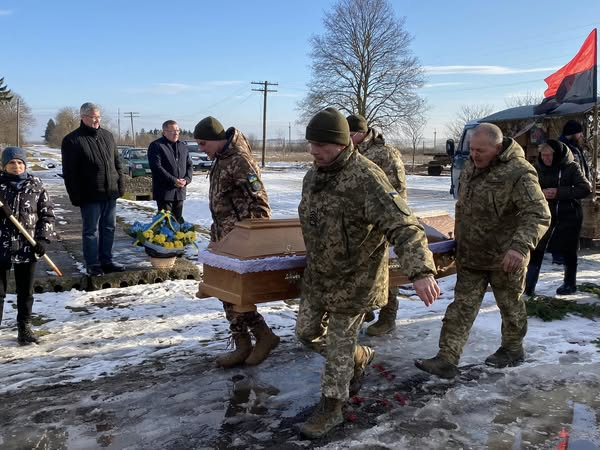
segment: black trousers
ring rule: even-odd
[[[175,219],[179,222],[183,219],[182,214],[184,200],[160,200],[156,200],[158,210],[170,211]]]
[[[541,266],[548,241],[546,239],[545,241],[541,241],[538,245],[531,253],[530,261],[529,265],[536,266]],[[563,257],[565,266],[577,266],[577,249],[571,249],[569,250],[563,250],[559,252]]]
[[[33,297],[33,286],[36,261],[33,262],[13,265],[17,297],[17,322],[30,322],[32,317]],[[7,282],[8,273],[10,272],[10,266],[8,267],[0,267],[0,302],[4,302],[6,295],[8,283]]]

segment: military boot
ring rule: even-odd
[[[437,376],[441,378],[446,378],[448,379],[453,378],[458,374],[458,370],[457,366],[449,362],[441,356],[437,355],[435,357],[428,359],[418,359],[414,362],[416,367],[422,370]]]
[[[399,303],[398,298],[394,295],[390,295],[387,304],[381,308],[377,322],[369,326],[366,331],[369,336],[380,336],[394,330],[396,326],[396,316]]]
[[[344,422],[344,418],[342,412],[344,401],[332,398],[322,396],[319,403],[307,421],[299,426],[299,431],[308,438],[315,439],[323,436],[336,426]]]
[[[518,365],[524,361],[524,351],[522,347],[520,347],[514,350],[511,350],[501,346],[495,353],[486,358],[485,363],[486,365],[498,368],[513,367]]]
[[[254,348],[250,354],[245,360],[245,363],[249,365],[257,365],[264,361],[270,353],[280,342],[280,338],[272,332],[272,331],[265,322],[261,322],[260,324],[252,328],[251,330],[256,339],[256,342]]]
[[[250,335],[247,333],[234,333],[232,339],[235,346],[235,350],[218,356],[216,359],[216,364],[221,367],[226,368],[230,368],[242,364],[250,354],[252,350],[252,345]]]
[[[17,326],[18,328],[18,335],[17,339],[19,344],[24,345],[29,345],[33,343],[39,344],[39,340],[32,330],[30,322],[18,322]]]
[[[375,354],[374,350],[368,346],[357,345],[354,354],[354,372],[349,387],[349,396],[351,397],[358,394],[362,386],[365,368],[370,365],[374,358]]]

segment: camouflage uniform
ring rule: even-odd
[[[502,348],[516,352],[522,351],[522,342],[527,330],[527,316],[524,301],[520,299],[523,288],[525,271],[530,250],[534,248],[548,227],[551,219],[547,203],[539,185],[535,169],[525,160],[523,150],[513,139],[504,138],[502,151],[489,167],[477,170],[470,159],[461,173],[456,210],[455,234],[457,245],[457,278],[454,301],[447,308],[439,341],[440,349],[438,355],[457,366],[472,325],[481,305],[487,286],[491,285],[494,296],[502,317]],[[502,268],[502,261],[507,251],[513,249],[526,257],[521,270],[507,274]]]
[[[228,141],[225,147],[218,152],[210,172],[209,205],[213,221],[211,228],[211,241],[219,241],[232,230],[236,222],[244,219],[255,218],[269,218],[271,214],[267,194],[262,183],[259,168],[252,156],[250,146],[247,140],[240,131],[232,127],[227,130],[226,134]],[[233,311],[233,304],[223,302],[226,317],[229,322],[232,333],[240,332],[247,333],[249,328],[253,328],[265,322],[263,318],[257,311],[244,313]]]
[[[405,202],[407,200],[406,181],[405,170],[400,151],[394,147],[386,144],[383,135],[370,128],[367,134],[363,140],[357,147],[359,153],[366,157],[383,170],[392,185]]]
[[[307,254],[307,264],[303,278],[303,296],[297,320],[296,333],[300,340],[311,348],[326,355],[327,360],[322,380],[322,396],[343,400],[348,399],[348,386],[354,370],[354,355],[357,333],[365,312],[382,306],[387,302],[388,270],[388,242],[393,243],[401,269],[413,280],[435,273],[435,266],[423,228],[388,181],[383,171],[348,145],[332,164],[325,167],[313,166],[304,177],[299,213]],[[330,316],[327,330],[321,325],[324,312]]]
[[[358,152],[367,158],[383,170],[392,185],[400,195],[404,201],[407,201],[406,179],[404,166],[401,155],[399,150],[385,143],[385,139],[381,133],[377,133],[375,129],[369,128],[368,132],[361,143],[357,145]],[[388,302],[382,309],[383,315],[386,316],[386,309],[389,319],[396,317],[398,306],[398,301],[399,287],[389,287],[388,292]],[[383,320],[381,313],[379,321]],[[371,326],[368,333],[371,334]]]

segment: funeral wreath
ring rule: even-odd
[[[143,223],[136,221],[129,230],[129,235],[133,237],[135,240],[133,245],[140,245],[144,246],[146,253],[153,258],[168,258],[183,255],[186,245],[191,245],[194,249],[198,250],[195,243],[196,235],[194,225],[186,222],[180,223],[172,216],[170,212],[161,210],[152,219],[150,223]]]

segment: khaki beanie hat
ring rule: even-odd
[[[200,121],[195,127],[193,135],[195,139],[206,140],[210,141],[221,140],[226,140],[226,134],[224,129],[221,123],[215,118],[211,116],[208,116]]]
[[[334,108],[328,107],[314,115],[309,122],[306,128],[305,138],[310,141],[325,143],[332,143],[347,146],[350,142],[350,134],[348,122],[340,112]]]
[[[346,119],[348,121],[350,132],[357,132],[364,133],[368,132],[368,127],[366,119],[362,115],[356,114],[348,115]]]

